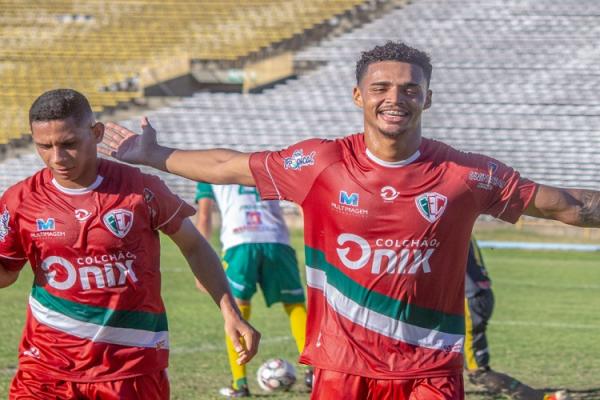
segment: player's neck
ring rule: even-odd
[[[365,131],[365,143],[368,150],[377,158],[386,162],[396,162],[408,159],[418,151],[421,143],[421,138],[420,129],[392,137],[376,132],[369,132]]]

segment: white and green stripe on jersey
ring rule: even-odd
[[[29,300],[30,309],[34,318],[42,324],[62,332],[91,341],[125,346],[153,348],[168,348],[168,325],[165,313],[154,313],[139,311],[122,311],[81,304],[52,295],[41,286],[34,285]]]
[[[323,252],[306,246],[307,274],[307,284],[309,288],[322,291],[329,305],[334,311],[362,328],[373,331],[390,339],[425,348],[455,352],[462,352],[464,340],[465,327],[464,316],[444,313],[439,311],[417,306],[367,289],[351,279],[338,269],[327,261]]]

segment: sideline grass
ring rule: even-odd
[[[538,388],[564,387],[575,390],[598,389],[597,395],[588,398],[600,399],[600,256],[596,253],[536,252],[506,250],[488,250],[483,253],[495,285],[496,309],[489,328],[489,336],[493,367]],[[217,399],[216,393],[219,387],[229,383],[229,374],[223,344],[220,314],[209,298],[195,290],[190,272],[173,244],[164,237],[162,258],[163,293],[169,316],[172,348],[170,373],[173,399]],[[292,392],[281,395],[262,395],[253,377],[259,364],[270,357],[283,357],[294,361],[298,355],[289,333],[287,316],[279,305],[267,310],[259,293],[254,299],[252,322],[264,334],[260,353],[249,367],[251,390],[265,399],[308,399],[308,393],[298,384]],[[0,312],[0,325],[3,340],[0,346],[0,398],[7,398],[7,388],[15,368],[18,342],[24,321],[27,297],[32,279],[28,269],[12,287],[0,291],[3,306]],[[477,394],[469,387],[468,400],[482,400],[488,398]],[[301,250],[300,232],[293,232],[293,246]],[[297,251],[302,266],[303,260],[302,251]]]

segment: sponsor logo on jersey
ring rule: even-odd
[[[339,203],[343,205],[358,207],[359,205],[359,197],[358,193],[355,193],[349,194],[345,191],[340,191],[339,198]]]
[[[55,219],[53,218],[47,218],[49,219],[45,220],[42,218],[37,218],[36,221],[37,230],[38,232],[43,231],[54,231],[55,229]]]
[[[310,166],[314,165],[315,161],[316,152],[314,151],[309,154],[305,155],[303,153],[303,149],[299,149],[294,151],[291,157],[284,158],[284,168],[286,169],[299,170],[306,166]]]
[[[10,231],[9,223],[10,219],[10,214],[5,205],[4,211],[0,215],[0,242],[4,242],[6,237]]]
[[[100,288],[122,286],[128,282],[134,286],[138,280],[134,270],[134,261],[137,257],[129,252],[120,252],[113,254],[105,254],[92,256],[78,257],[72,262],[65,258],[57,256],[51,256],[44,259],[40,265],[45,274],[48,285],[58,290],[68,290],[78,283],[83,291]]]
[[[394,187],[390,186],[385,186],[381,188],[380,193],[381,198],[385,201],[391,202],[392,201],[396,199],[399,195],[399,193]]]
[[[133,224],[134,215],[131,211],[123,209],[115,209],[117,210],[112,210],[104,215],[103,220],[106,227],[116,236],[120,238],[124,238],[130,230]]]
[[[496,163],[489,161],[487,164],[488,169],[487,174],[483,172],[479,171],[471,171],[470,170],[468,180],[477,182],[477,188],[487,190],[491,190],[495,187],[502,189],[506,186],[506,181],[501,179],[495,175],[499,167]]]
[[[260,211],[246,211],[246,221],[247,225],[253,226],[260,225],[262,224],[262,220],[261,213]]]
[[[428,221],[432,223],[438,220],[444,212],[446,208],[447,204],[447,200],[446,196],[435,192],[430,192],[422,195],[416,198],[415,201],[417,208],[422,216]]]
[[[74,213],[75,218],[79,221],[81,222],[85,221],[90,218],[90,217],[92,214],[91,212],[85,209],[76,209]]]
[[[337,255],[344,266],[352,270],[359,270],[370,264],[370,274],[379,274],[383,272],[389,274],[416,274],[420,269],[425,273],[432,273],[430,259],[440,244],[436,239],[405,240],[385,238],[377,238],[373,245],[359,235],[344,233],[338,236],[337,243],[340,247],[336,248]]]
[[[26,356],[38,359],[40,358],[40,352],[38,348],[34,346],[33,346],[28,349],[30,350],[25,350],[23,353],[24,356]]]
[[[349,193],[343,190],[339,192],[339,196],[336,202],[331,201],[331,207],[337,212],[347,215],[359,216],[364,217],[368,216],[368,209],[359,208],[359,193]]]

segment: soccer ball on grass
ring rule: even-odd
[[[271,392],[288,391],[296,381],[295,367],[285,360],[278,358],[268,360],[260,366],[257,372],[257,380],[259,385],[264,391]]]

